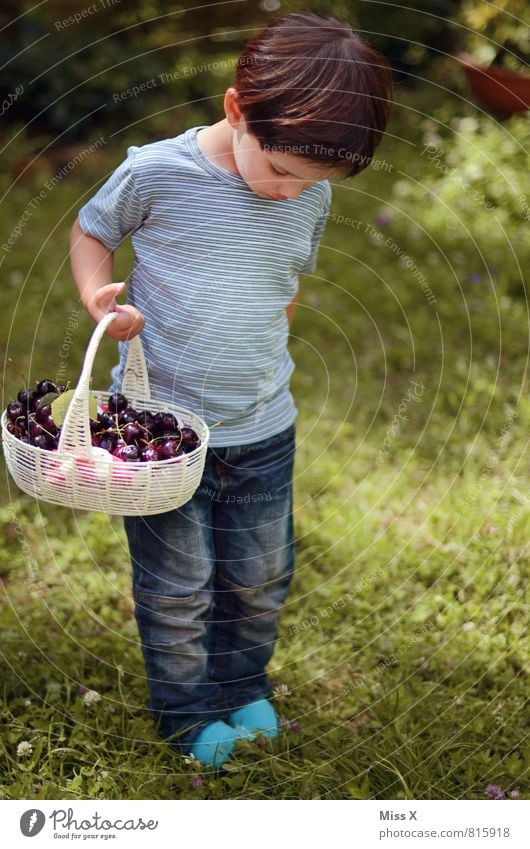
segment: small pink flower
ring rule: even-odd
[[[291,731],[296,733],[300,731],[300,727],[299,723],[295,722],[294,722],[290,724],[290,729]]]
[[[519,798],[520,795],[518,790],[512,790],[510,793],[510,797],[516,799],[514,798]]]
[[[201,777],[199,776],[194,776],[192,780],[192,786],[196,788],[200,787],[203,785],[203,781]]]
[[[376,216],[375,220],[378,226],[382,228],[387,227],[391,223],[392,219],[391,214],[386,210],[381,210]]]
[[[486,794],[490,799],[497,800],[504,799],[505,795],[504,792],[500,786],[493,784],[488,784],[486,788]]]

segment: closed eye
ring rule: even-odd
[[[281,176],[284,176],[288,173],[280,171],[271,164],[271,167],[273,171],[277,174]]]

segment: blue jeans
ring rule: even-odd
[[[124,517],[133,568],[133,595],[150,695],[150,709],[163,738],[172,737],[171,745],[184,752],[205,725],[218,719],[226,719],[232,710],[269,695],[272,690],[265,668],[273,653],[278,632],[278,620],[294,570],[294,543],[292,505],[292,473],[295,449],[295,424],[275,436],[249,445],[208,448],[202,481],[192,499],[177,510],[150,516]]]

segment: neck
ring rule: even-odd
[[[232,129],[226,118],[208,127],[198,131],[196,136],[197,142],[204,154],[218,166],[234,173],[239,174],[233,155],[232,142]]]

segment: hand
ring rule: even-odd
[[[86,306],[88,311],[97,323],[109,312],[119,312],[119,317],[114,319],[106,330],[107,334],[117,341],[128,341],[142,331],[145,323],[143,315],[135,308],[130,305],[120,305],[115,303],[115,297],[124,292],[125,282],[109,284],[101,287],[95,292],[90,301]]]

